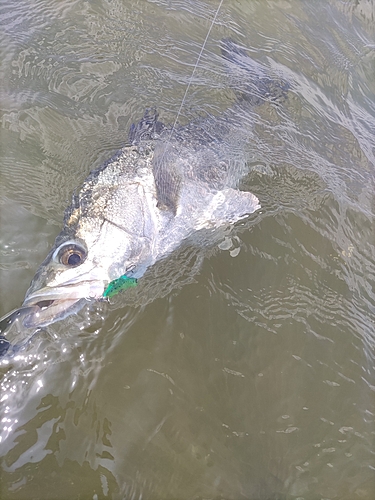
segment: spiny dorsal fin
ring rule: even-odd
[[[129,140],[132,145],[138,145],[142,141],[152,140],[159,136],[165,127],[163,123],[157,120],[159,115],[157,111],[153,108],[146,108],[144,115],[138,124],[132,124],[129,131]]]

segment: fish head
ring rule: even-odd
[[[54,246],[36,273],[26,294],[23,306],[29,308],[29,313],[22,318],[25,327],[41,327],[61,319],[79,310],[89,300],[99,300],[105,297],[105,292],[110,283],[125,275],[132,276],[142,274],[151,262],[151,253],[149,239],[139,234],[135,234],[118,226],[109,220],[94,217],[90,218],[82,218],[77,226],[77,230],[73,234],[67,227],[57,238]]]

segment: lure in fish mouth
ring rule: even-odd
[[[161,123],[156,112],[148,110],[138,124],[131,127],[128,144],[97,169],[91,172],[65,212],[63,228],[50,252],[36,273],[21,307],[0,319],[0,350],[6,351],[10,341],[4,336],[14,322],[29,331],[29,337],[37,330],[78,311],[88,300],[102,300],[136,284],[146,269],[178,248],[182,241],[201,230],[209,230],[237,222],[260,208],[259,199],[251,193],[238,189],[240,181],[248,172],[248,159],[245,154],[247,137],[246,127],[238,123],[239,112],[236,106],[254,106],[253,102],[244,98],[241,93],[238,103],[218,117],[207,117],[184,127],[170,128]],[[283,82],[270,86],[270,80],[246,54],[231,41],[227,41],[222,48],[224,58],[232,64],[239,63],[243,72],[249,64],[249,75],[259,77],[259,89],[265,88],[267,97],[274,88],[282,95],[287,88]]]
[[[97,170],[91,173],[65,213],[64,228],[57,238],[54,246],[37,272],[26,295],[22,307],[0,320],[0,336],[12,322],[17,321],[26,329],[38,329],[78,311],[89,300],[102,300],[136,284],[147,268],[174,250],[191,234],[202,229],[211,229],[238,221],[260,208],[259,201],[253,194],[226,187],[228,174],[232,182],[235,177],[228,170],[228,165],[218,162],[219,151],[217,145],[202,146],[204,162],[197,162],[195,171],[190,170],[194,161],[190,145],[181,145],[160,164],[154,165],[160,143],[147,137],[137,146],[127,146]],[[205,163],[208,159],[219,163],[212,178],[207,176]],[[157,115],[152,119],[146,114],[146,125],[156,129]],[[143,139],[145,126],[143,120],[139,126]]]
[[[94,265],[94,261],[89,257],[87,246],[80,241],[69,240],[63,243],[53,250],[42,265],[34,278],[25,298],[22,308],[28,310],[23,316],[22,322],[25,328],[43,327],[57,320],[62,319],[80,309],[87,300],[98,300],[110,297],[122,290],[135,285],[138,280],[124,275],[112,281],[102,266]],[[95,254],[93,249],[91,253]]]
[[[23,325],[27,328],[33,328],[46,326],[51,323],[78,311],[88,299],[97,300],[109,298],[118,293],[137,284],[137,279],[123,275],[109,283],[103,292],[103,284],[99,281],[90,281],[65,284],[57,287],[44,287],[31,294],[27,294],[21,309],[26,310],[23,315]]]
[[[88,250],[82,242],[69,240],[53,248],[44,262],[40,267],[33,280],[21,307],[9,313],[0,320],[0,356],[5,354],[10,346],[9,340],[2,335],[16,323],[19,331],[24,332],[25,338],[12,350],[15,352],[40,329],[80,310],[88,300],[100,300],[109,298],[122,290],[136,285],[138,279],[123,275],[111,281],[109,277],[105,275],[103,267],[94,266],[88,255]]]

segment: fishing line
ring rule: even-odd
[[[174,130],[183,107],[194,76],[196,70],[198,66],[212,29],[215,23],[223,2],[223,0],[220,0],[219,4],[204,41],[199,54],[191,75],[182,100],[181,104],[176,116],[169,138],[171,137]]]
[[[215,23],[224,0],[220,0],[220,1],[201,48],[195,64],[179,108],[174,122],[167,140],[166,140],[164,149],[159,162],[162,164],[166,154],[169,145],[170,145],[172,136],[177,124],[178,119],[181,113],[183,107],[195,73],[200,61],[209,37],[212,29]],[[136,286],[137,280],[134,278],[129,277],[125,274],[119,278],[114,280],[109,283],[103,294],[104,298],[109,298],[116,294],[122,290],[131,287]]]

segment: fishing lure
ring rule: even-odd
[[[137,282],[137,278],[131,278],[125,275],[122,275],[122,276],[110,282],[104,292],[103,295],[104,298],[109,298],[115,295],[121,291],[136,286]]]

